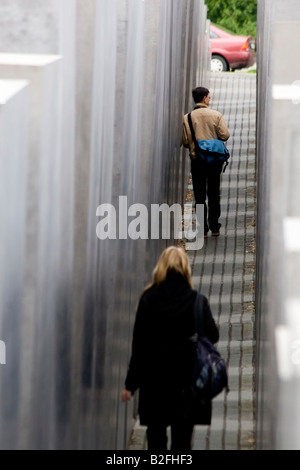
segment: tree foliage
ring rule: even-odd
[[[249,35],[256,37],[257,15],[257,0],[205,0],[208,10],[208,18],[213,23],[225,29],[234,34]]]

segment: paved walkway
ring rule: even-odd
[[[228,123],[231,135],[228,145],[231,155],[230,163],[222,177],[222,201],[221,236],[217,238],[208,236],[201,250],[188,252],[192,268],[194,287],[208,297],[213,314],[220,328],[220,340],[218,347],[228,365],[230,393],[223,393],[213,400],[213,417],[211,426],[196,426],[194,434],[193,450],[255,450],[255,371],[254,367],[255,357],[255,316],[254,305],[255,259],[255,222],[256,200],[255,165],[256,90],[256,74],[236,73],[212,74],[210,85],[212,100],[211,107],[220,111]],[[145,449],[145,430],[137,425],[134,432],[130,449],[135,450]]]

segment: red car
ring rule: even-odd
[[[251,36],[246,36],[232,35],[213,25],[210,25],[211,53],[212,53],[211,64],[211,71],[216,72],[224,72],[226,71],[240,69],[252,66],[255,62],[256,58],[255,49],[255,39]]]

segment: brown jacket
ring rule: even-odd
[[[218,139],[225,141],[229,139],[230,135],[227,125],[221,113],[215,110],[209,108],[204,103],[198,103],[195,105],[201,107],[192,112],[192,121],[196,137],[197,140]],[[182,143],[184,147],[189,148],[191,158],[195,158],[195,146],[192,138],[188,121],[188,115],[184,115]]]

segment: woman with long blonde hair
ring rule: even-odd
[[[185,251],[181,248],[174,246],[170,246],[163,251],[153,271],[153,282],[145,289],[147,290],[154,285],[158,285],[162,282],[166,280],[168,272],[172,270],[175,272],[180,273],[186,280],[192,289],[191,270],[190,265]]]
[[[194,313],[194,306],[197,295],[201,297],[201,311],[196,313],[201,316],[202,331],[196,331],[199,335],[208,337],[214,344],[219,338],[219,333],[206,298],[193,289],[191,275],[191,270],[187,255],[182,248],[171,246],[163,251],[153,271],[152,282],[143,292],[139,302],[134,325],[131,356],[124,389],[122,393],[122,401],[126,403],[139,389],[139,418],[141,424],[147,426],[148,451],[164,451],[168,449],[167,432],[167,427],[171,425],[171,451],[184,451],[191,450],[193,428],[195,424],[210,424],[211,416],[211,402],[207,403],[205,407],[205,416],[199,423],[199,417],[193,414],[189,401],[188,391],[191,383],[195,350],[189,340],[196,332]]]

